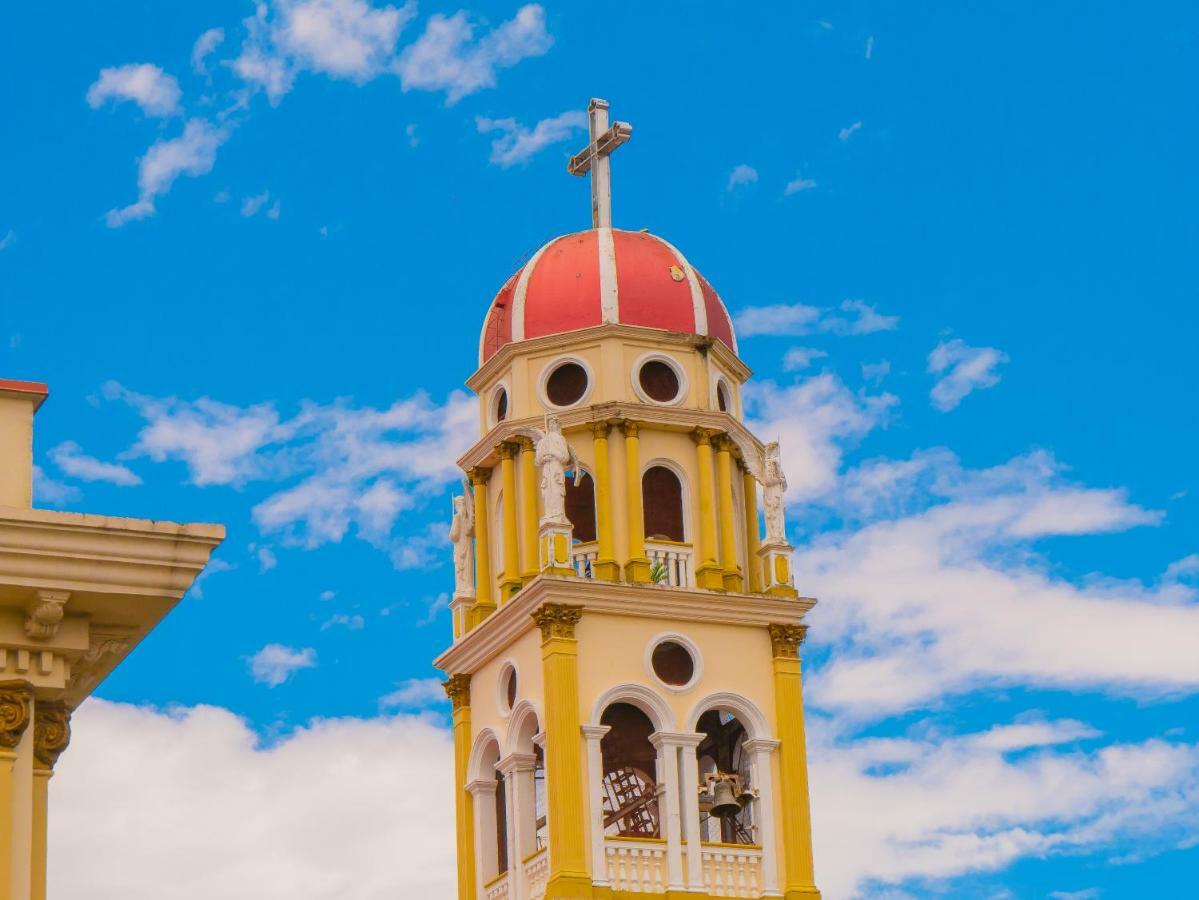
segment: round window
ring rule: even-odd
[[[497,390],[494,400],[494,416],[496,423],[502,422],[507,418],[508,412],[508,395],[505,389],[502,387]]]
[[[517,698],[517,678],[515,669],[510,665],[505,668],[501,681],[501,696],[504,707],[504,712],[510,712],[515,705]]]
[[[651,665],[655,674],[663,683],[676,687],[687,685],[695,676],[695,662],[689,650],[679,642],[665,639],[654,648],[651,658]]]
[[[564,407],[573,405],[581,400],[587,391],[589,378],[586,371],[580,364],[573,362],[565,362],[554,369],[545,382],[545,395],[553,406]]]
[[[677,398],[680,391],[679,377],[673,367],[661,360],[651,359],[641,366],[638,377],[640,385],[645,394],[656,402],[666,403],[673,401]]]

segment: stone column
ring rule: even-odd
[[[16,832],[14,820],[15,806],[21,794],[17,781],[19,752],[32,717],[33,689],[29,683],[21,680],[0,681],[0,897],[19,897],[19,893],[14,893],[14,887],[24,886],[27,860],[15,858]]]
[[[52,701],[36,701],[34,711],[34,743],[31,880],[31,900],[47,900],[47,858],[48,784],[59,756],[66,748],[70,739],[70,711],[64,703]]]
[[[542,635],[543,682],[545,686],[545,751],[547,814],[552,826],[549,836],[549,877],[546,899],[578,900],[592,897],[583,826],[584,805],[578,677],[578,645],[574,632],[582,614],[582,607],[547,603],[531,614]]]
[[[683,814],[687,848],[687,881],[689,889],[693,891],[701,891],[705,889],[703,874],[698,791],[699,779],[697,756],[695,752],[704,735],[694,735],[694,740],[683,754],[682,763]]]
[[[697,428],[692,434],[697,446],[699,517],[699,565],[696,571],[696,583],[704,589],[724,590],[723,570],[717,559],[717,512],[714,491],[714,467],[712,441],[716,433],[708,429]]]
[[[625,419],[620,426],[624,436],[626,476],[627,545],[625,575],[629,582],[646,583],[650,581],[650,563],[646,556],[641,472],[639,458],[639,424]]]
[[[733,490],[732,476],[733,468],[732,453],[733,443],[726,435],[720,435],[716,440],[716,469],[719,499],[720,539],[720,563],[723,570],[722,579],[725,591],[741,592],[745,586],[741,567],[738,560],[736,537],[736,507]]]
[[[531,753],[513,753],[501,760],[496,769],[504,776],[507,817],[511,900],[528,900],[529,892],[522,861],[535,851],[536,824],[535,801],[533,777],[536,761],[535,755]]]
[[[466,789],[472,798],[475,826],[474,855],[477,861],[477,871],[474,888],[475,892],[474,896],[481,898],[485,896],[484,887],[499,875],[498,866],[498,850],[496,812],[496,795],[498,783],[493,777],[476,779],[467,784]]]
[[[685,832],[688,840],[688,857],[700,851],[692,849],[689,804],[695,804],[695,832],[698,832],[698,792],[689,790],[686,757],[690,756],[695,764],[695,749],[704,737],[699,734],[658,732],[650,736],[650,741],[658,750],[659,780],[665,787],[665,835],[667,843],[668,891],[702,888],[688,877],[691,867],[689,860],[688,875],[684,873],[682,848]],[[683,757],[683,771],[680,778],[680,752]],[[698,848],[698,838],[694,843]]]
[[[581,729],[586,742],[587,766],[587,798],[590,827],[591,861],[591,873],[593,885],[600,887],[609,887],[610,883],[607,878],[607,864],[604,841],[603,806],[603,793],[602,784],[603,774],[601,743],[604,736],[611,730],[611,726],[599,725],[584,725]]]
[[[538,502],[538,483],[533,441],[527,437],[520,437],[517,442],[520,448],[519,465],[520,484],[519,489],[521,508],[521,552],[522,564],[521,577],[522,583],[527,583],[537,576],[539,568],[537,536],[539,523]]]
[[[803,712],[801,666],[798,649],[806,634],[807,626],[791,624],[773,624],[768,627],[771,640],[777,722],[780,741],[780,785],[785,872],[784,893],[785,900],[809,900],[820,896],[814,882],[809,793]]]
[[[760,555],[760,531],[757,494],[758,488],[757,481],[749,471],[743,471],[743,490],[745,501],[745,510],[746,556],[748,569],[747,585],[749,592],[760,593],[764,590],[762,569],[763,565]]]
[[[620,575],[619,566],[615,559],[615,550],[613,528],[608,434],[611,427],[608,422],[592,423],[595,478],[595,492],[597,527],[597,557],[593,570],[597,579],[618,582]]]
[[[476,900],[476,870],[475,861],[477,857],[473,800],[468,796],[466,784],[472,740],[471,728],[470,691],[471,675],[457,673],[442,684],[452,704],[452,729],[454,748],[454,761],[456,830],[457,836],[458,900]]]
[[[468,629],[475,627],[492,613],[497,606],[493,596],[494,574],[492,570],[489,537],[489,515],[487,499],[487,486],[491,473],[489,469],[475,468],[468,473],[473,490],[475,527],[475,566],[476,596],[474,605],[468,615]]]
[[[500,585],[500,603],[504,602],[522,587],[519,569],[519,553],[517,519],[518,511],[516,484],[515,459],[517,448],[513,443],[504,442],[499,445],[498,451],[501,463],[502,492],[503,500],[503,573]]]
[[[747,740],[744,745],[745,750],[751,754],[752,787],[757,791],[758,797],[755,803],[755,819],[759,832],[759,840],[762,847],[763,897],[780,896],[777,848],[774,818],[775,814],[772,757],[781,742],[771,739],[759,738]]]

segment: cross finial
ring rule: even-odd
[[[610,127],[608,113],[609,105],[606,100],[593,98],[588,106],[590,141],[588,147],[572,157],[568,165],[568,172],[576,177],[591,173],[592,227],[611,227],[611,185],[609,156],[618,147],[630,139],[633,127],[628,123],[619,121]]]

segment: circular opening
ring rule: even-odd
[[[515,669],[510,666],[505,669],[502,684],[502,696],[506,707],[506,711],[510,711],[514,707],[517,697],[517,679]]]
[[[729,412],[731,408],[731,403],[727,387],[722,381],[717,386],[717,402],[719,410],[723,412]]]
[[[495,421],[498,423],[503,421],[507,418],[508,410],[508,395],[506,390],[502,387],[497,390],[495,397],[494,404]]]
[[[677,687],[684,686],[691,681],[695,673],[695,662],[687,648],[674,640],[666,640],[657,645],[652,652],[651,663],[655,675],[666,684]]]
[[[576,362],[567,362],[558,366],[550,375],[546,382],[546,396],[553,405],[561,407],[573,405],[583,398],[588,386],[588,378],[586,370]]]
[[[679,378],[673,367],[661,360],[649,360],[641,368],[639,374],[639,382],[645,394],[655,401],[665,403],[675,400],[679,393]]]

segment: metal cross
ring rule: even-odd
[[[632,126],[628,123],[619,121],[609,127],[608,102],[594,97],[588,107],[589,119],[590,145],[569,160],[568,171],[571,175],[582,176],[591,173],[592,227],[611,227],[611,185],[609,156],[617,148],[631,138]]]

